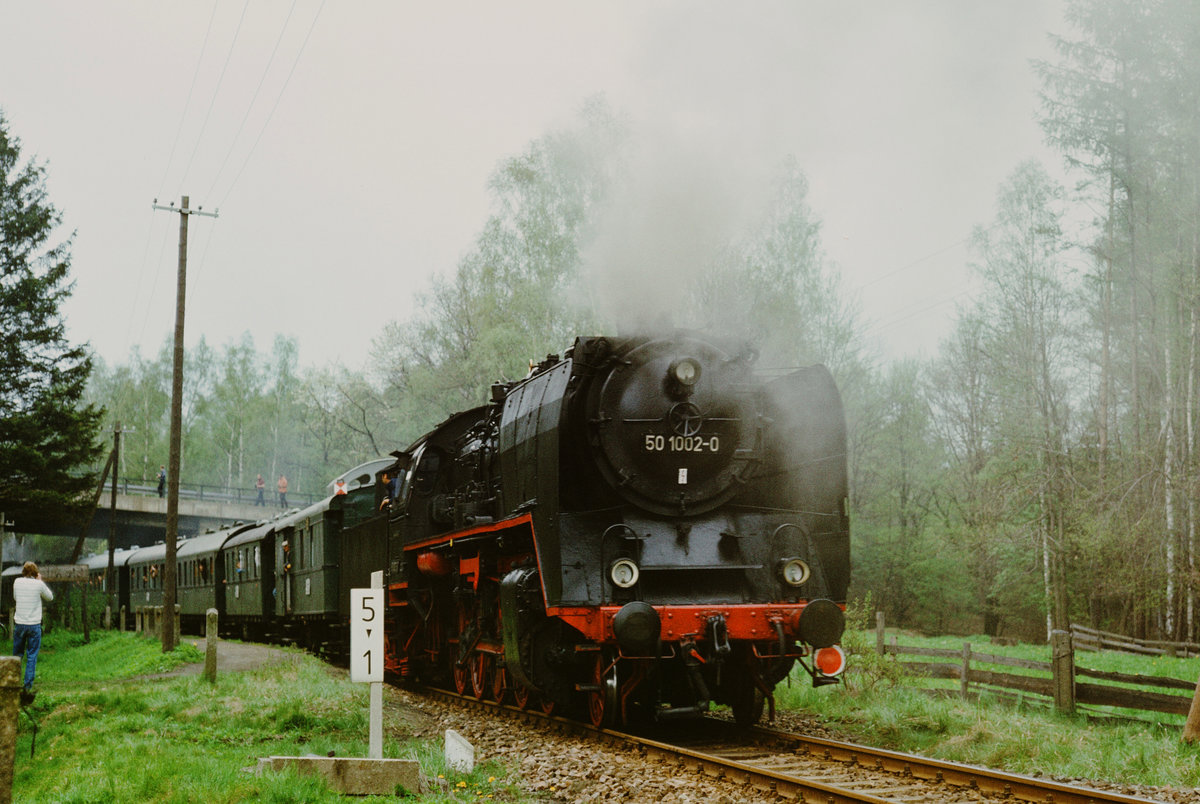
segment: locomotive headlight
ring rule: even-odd
[[[622,558],[614,562],[610,567],[610,578],[615,586],[624,589],[630,588],[636,584],[640,576],[640,571],[637,565],[633,560],[626,558]]]
[[[803,585],[809,579],[811,572],[809,565],[801,559],[796,558],[782,560],[778,569],[781,578],[786,584],[796,587]]]
[[[700,378],[701,370],[700,364],[695,360],[691,358],[683,358],[673,363],[669,370],[670,378],[684,388],[689,388],[695,385]]]

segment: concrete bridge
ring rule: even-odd
[[[258,506],[251,503],[217,499],[194,499],[180,496],[178,511],[179,537],[191,536],[239,522],[251,522],[272,517],[281,512],[279,505]],[[116,501],[115,547],[148,546],[165,539],[166,527],[167,499],[158,497],[118,493]],[[111,497],[106,494],[101,499],[87,534],[88,538],[108,539],[111,514]],[[78,529],[73,533],[66,532],[62,535],[80,536]]]
[[[179,537],[191,536],[238,522],[252,522],[273,517],[282,511],[274,495],[267,496],[268,505],[254,505],[249,496],[238,500],[221,498],[210,494],[204,497],[186,496],[182,492],[179,501]],[[165,539],[167,500],[154,494],[118,493],[116,499],[116,523],[114,545],[119,548],[152,545]],[[78,539],[83,525],[65,525],[34,521],[15,522],[9,530],[16,533],[53,535]],[[111,495],[106,491],[101,498],[86,534],[87,538],[108,539],[111,515]],[[296,495],[296,499],[289,499],[289,507],[304,506],[311,503],[310,495]]]

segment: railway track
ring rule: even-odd
[[[870,803],[1027,801],[1060,804],[1152,804],[1152,799],[933,759],[871,747],[762,728],[739,729],[729,722],[716,719],[636,734],[596,729],[577,721],[437,690],[426,690],[431,696],[461,706],[489,712],[494,716],[532,724],[580,738],[625,747],[661,764],[667,774],[695,773],[745,786],[761,796],[827,804]]]

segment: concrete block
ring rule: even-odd
[[[290,767],[300,772],[324,777],[332,790],[349,795],[378,795],[387,796],[409,794],[419,795],[427,792],[416,760],[352,758],[315,756],[293,757],[274,756],[259,759],[258,770],[260,774],[265,770],[280,771]]]
[[[461,773],[469,773],[474,770],[475,760],[473,745],[455,731],[448,728],[445,735],[445,758],[448,766]]]

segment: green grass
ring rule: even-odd
[[[13,792],[15,802],[58,802],[76,804],[120,802],[341,802],[345,800],[316,779],[289,772],[253,775],[259,756],[334,753],[338,756],[367,756],[367,688],[330,669],[317,658],[295,651],[294,660],[247,672],[219,674],[215,685],[197,676],[142,678],[203,657],[198,649],[186,642],[171,654],[163,654],[158,643],[128,634],[95,632],[91,644],[83,644],[81,636],[60,631],[46,635],[39,658],[36,702],[19,719]],[[432,793],[407,801],[450,802],[487,800],[524,801],[510,772],[495,762],[483,762],[469,775],[456,774],[445,766],[440,745],[411,739],[406,733],[389,733],[386,713],[384,757],[416,758],[431,781]],[[31,755],[35,719],[37,724],[36,751]],[[367,797],[366,802],[398,799]]]
[[[62,630],[46,635],[38,669],[38,698],[29,710],[38,725],[35,755],[30,756],[33,722],[20,714],[14,784],[14,802],[342,802],[318,780],[289,772],[257,776],[247,772],[261,756],[319,754],[363,757],[367,752],[367,690],[313,657],[296,652],[292,661],[242,673],[222,673],[214,686],[195,676],[144,679],[181,663],[201,660],[200,651],[186,641],[178,651],[164,655],[156,642],[129,635],[95,631],[91,645]],[[854,672],[848,685],[813,689],[802,671],[776,691],[780,707],[812,711],[849,738],[906,751],[1015,771],[1189,788],[1200,786],[1200,749],[1182,744],[1176,718],[1142,713],[1148,722],[1129,725],[1096,724],[1081,716],[1061,717],[1046,706],[1016,705],[986,697],[973,701],[924,694],[889,661],[874,656],[872,632],[847,632]],[[384,756],[418,759],[433,788],[421,802],[536,801],[520,792],[514,772],[495,762],[482,763],[471,775],[456,774],[444,765],[440,743],[413,739],[402,730],[385,731]],[[1100,669],[1189,679],[1200,673],[1200,661],[1107,654],[1077,654],[1079,663]],[[994,646],[984,637],[967,638],[978,651],[1041,660],[1049,656],[1046,646]],[[902,644],[960,648],[963,639],[903,637]],[[385,716],[385,729],[392,729],[395,721]]]
[[[795,671],[790,685],[776,688],[780,708],[811,711],[854,740],[954,761],[984,765],[1028,774],[1037,773],[1120,782],[1190,788],[1200,786],[1200,747],[1185,745],[1180,738],[1182,716],[1138,711],[1139,722],[1114,724],[1089,720],[1084,713],[1063,717],[1045,703],[1015,703],[984,694],[977,700],[965,701],[955,695],[932,696],[920,689],[941,686],[957,691],[959,682],[911,678],[900,671],[890,659],[882,659],[874,653],[874,632],[847,632],[846,643],[853,649],[847,685],[813,689],[803,669]],[[1098,670],[1195,680],[1200,671],[1200,660],[1134,656],[1129,654],[1076,652],[1076,664]],[[986,636],[926,638],[903,635],[899,644],[955,649],[970,641],[972,651],[1049,662],[1048,646],[992,644]],[[1032,673],[1012,667],[989,667],[1011,673]]]

